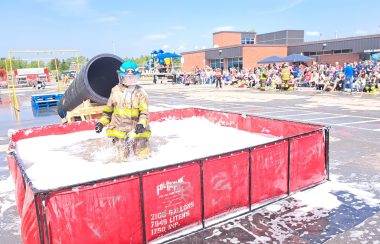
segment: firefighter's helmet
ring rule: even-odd
[[[121,84],[129,86],[130,85],[137,85],[140,79],[140,73],[138,72],[138,68],[135,62],[131,61],[132,60],[128,60],[124,62],[123,62],[120,67],[118,71],[119,79],[119,81]]]

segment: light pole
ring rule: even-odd
[[[221,66],[221,55],[223,51],[224,50],[219,49],[218,51],[219,55],[219,68],[223,68]]]

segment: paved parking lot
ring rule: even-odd
[[[256,115],[278,119],[282,119],[327,125],[331,127],[330,140],[330,167],[333,178],[345,184],[364,189],[376,199],[380,199],[380,153],[378,149],[380,144],[380,101],[378,96],[363,94],[322,93],[311,90],[288,92],[280,92],[272,91],[264,92],[247,89],[241,89],[226,87],[222,89],[217,89],[213,87],[188,87],[168,85],[164,86],[146,86],[151,98],[151,106],[168,107],[175,107],[190,106]],[[345,201],[343,196],[350,195],[350,198],[360,200],[348,191],[341,190],[334,193],[336,197],[342,201],[342,205],[338,208],[327,212],[326,217],[308,220],[303,222],[301,228],[299,222],[283,222],[288,216],[284,213],[279,213],[275,216],[268,211],[262,209],[245,216],[176,240],[175,243],[192,243],[196,242],[205,243],[246,243],[252,241],[270,243],[274,242],[295,243],[319,243],[327,241],[331,243],[343,243],[372,242],[380,239],[379,221],[380,215],[380,205],[360,208],[355,201]],[[287,207],[295,199],[291,197],[279,203],[287,212],[297,212],[297,207]],[[282,232],[275,228],[287,229],[281,237],[275,237],[277,232]],[[281,223],[279,226],[273,223]]]

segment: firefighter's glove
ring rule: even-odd
[[[144,133],[146,129],[145,128],[142,124],[137,124],[135,128],[135,133],[138,134]]]
[[[128,141],[130,139],[135,139],[137,136],[137,132],[136,134],[135,130],[133,130],[131,131],[127,134]]]
[[[98,122],[97,122],[95,126],[95,129],[96,133],[101,133],[104,126],[102,123]]]

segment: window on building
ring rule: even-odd
[[[344,49],[343,48],[342,53],[351,53],[352,51],[352,49]]]
[[[243,67],[243,58],[241,57],[237,57],[233,58],[228,58],[227,61],[227,66],[228,64],[227,68],[229,68],[227,69],[234,68],[238,70],[241,70]]]
[[[212,69],[219,68],[224,69],[224,59],[210,59],[210,66]]]
[[[241,40],[241,44],[244,44],[242,45],[247,44],[254,44],[254,38],[242,38]]]

